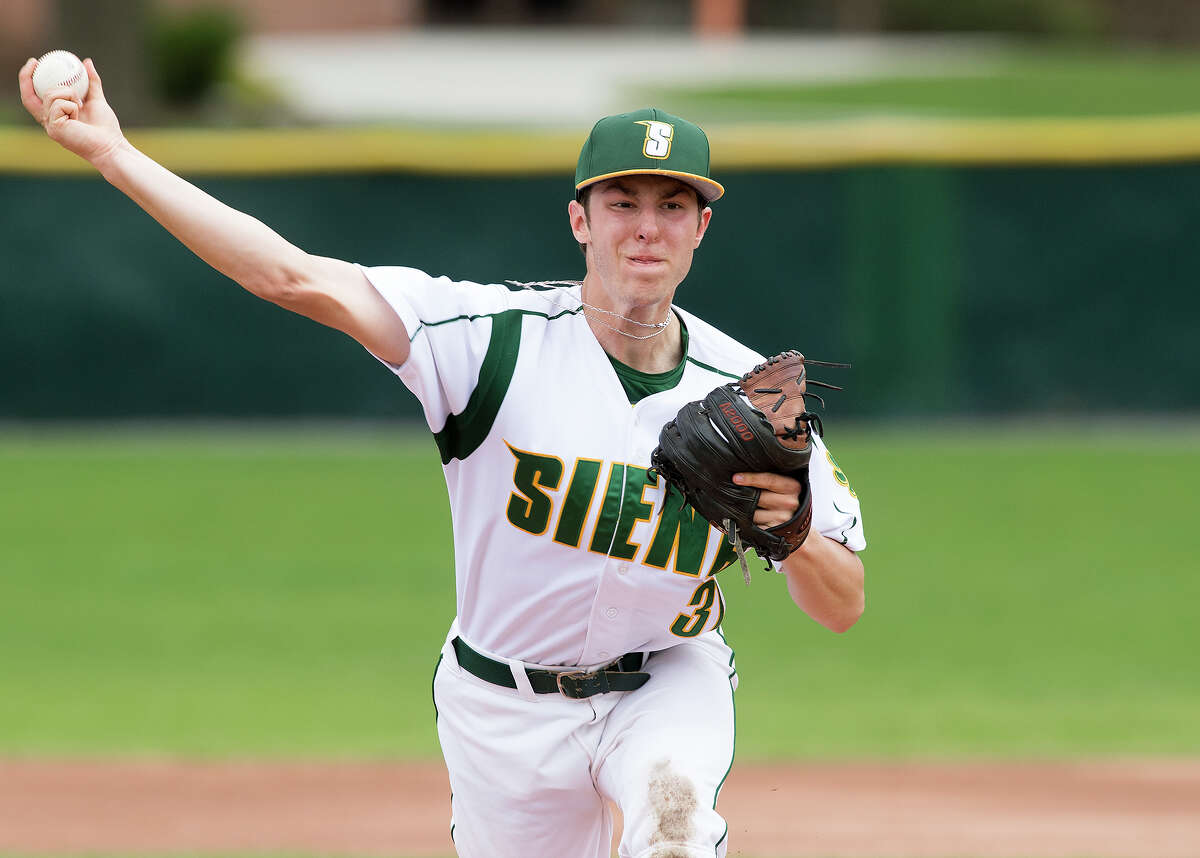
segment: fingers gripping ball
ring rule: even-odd
[[[807,472],[812,451],[811,432],[822,433],[820,418],[805,409],[806,362],[826,366],[847,366],[807,360],[796,350],[774,356],[735,382],[715,388],[704,399],[688,403],[664,426],[651,458],[652,466],[680,492],[698,513],[733,539],[748,581],[742,543],[751,546],[762,556],[779,562],[803,545],[811,525],[812,501]],[[785,523],[761,529],[753,520],[762,490],[732,483],[732,475],[741,472],[766,472],[786,475],[800,481],[797,512]]]
[[[80,59],[70,52],[62,50],[54,50],[40,57],[31,77],[36,96],[44,99],[48,92],[59,87],[69,87],[73,95],[81,101],[87,96],[89,81],[87,71]]]

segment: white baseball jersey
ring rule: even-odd
[[[404,322],[411,339],[411,355],[403,366],[388,365],[419,399],[442,456],[453,521],[459,633],[479,651],[536,665],[598,667],[627,652],[662,650],[718,627],[725,607],[713,573],[736,560],[728,541],[650,473],[650,456],[662,427],[684,405],[750,370],[764,358],[680,308],[675,310],[689,333],[684,373],[675,387],[646,397],[631,406],[614,368],[582,315],[579,287],[487,285],[436,278],[409,267],[363,268],[364,273]],[[856,551],[866,547],[858,498],[818,437],[810,468],[814,529]]]

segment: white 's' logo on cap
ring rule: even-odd
[[[646,157],[658,159],[664,159],[669,156],[673,134],[673,125],[665,122],[650,120],[642,120],[635,123],[647,126],[646,137],[643,151]]]

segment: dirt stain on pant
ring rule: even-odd
[[[649,803],[657,819],[656,832],[650,837],[650,844],[674,844],[685,843],[693,839],[693,818],[698,806],[695,787],[692,781],[672,769],[668,760],[664,759],[655,764],[651,770],[648,786]],[[684,853],[677,853],[668,846],[653,853],[653,858],[673,858]]]

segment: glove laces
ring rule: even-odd
[[[749,586],[751,582],[751,574],[747,562],[745,548],[743,544],[736,524],[729,518],[725,518],[723,522],[724,529],[732,540],[734,549],[739,561],[743,574],[745,584]],[[768,561],[764,559],[765,571],[770,571],[772,567]]]
[[[732,519],[726,518],[723,522],[725,530],[729,534],[733,541],[734,549],[740,563],[743,573],[744,581],[747,586],[751,584],[751,576],[746,559],[745,550],[736,526]]]

